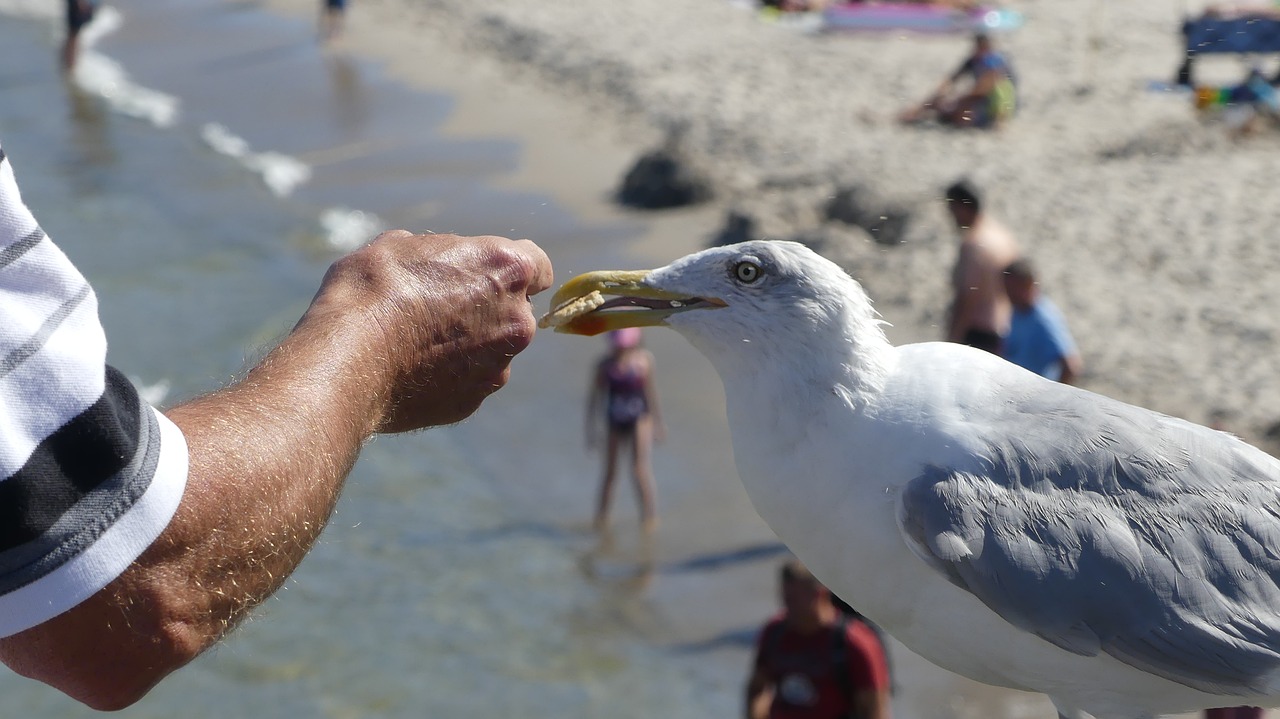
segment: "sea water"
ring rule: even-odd
[[[445,138],[432,132],[449,114],[454,99],[401,88],[373,65],[317,46],[312,25],[225,0],[136,0],[123,7],[104,6],[90,28],[74,79],[63,80],[57,66],[61,6],[47,0],[0,0],[0,141],[13,163],[24,197],[44,227],[97,288],[110,358],[162,407],[229,382],[298,319],[332,259],[389,226],[535,237],[554,257],[572,254],[581,268],[618,266],[636,228],[625,223],[585,224],[539,194],[496,189],[496,180],[519,163],[519,146],[511,140]],[[702,442],[720,459],[709,461],[673,448],[659,452],[657,470],[668,524],[705,522],[716,540],[681,548],[648,546],[637,538],[624,487],[616,513],[623,528],[613,547],[583,529],[595,492],[597,460],[581,449],[581,407],[593,352],[542,338],[518,360],[512,383],[468,423],[409,436],[380,438],[368,445],[320,542],[281,591],[219,647],[175,674],[123,717],[720,717],[738,714],[751,632],[763,606],[713,576],[738,560],[759,563],[769,586],[778,549],[758,526],[718,528],[707,505],[706,478],[733,481],[722,427]],[[92,713],[44,686],[0,669],[0,717],[80,717]],[[676,358],[693,356],[677,339],[664,340]]]

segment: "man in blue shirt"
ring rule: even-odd
[[[1078,350],[1061,313],[1053,302],[1040,294],[1033,267],[1029,261],[1021,258],[1006,267],[1003,273],[1006,291],[1014,309],[1009,331],[1004,343],[1003,356],[1008,360],[1045,377],[1070,384],[1080,375],[1083,365]]]

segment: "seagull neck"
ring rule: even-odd
[[[800,413],[788,419],[799,426],[807,423],[815,409],[827,405],[834,398],[853,410],[863,410],[876,402],[892,369],[892,349],[878,327],[855,333],[833,333],[820,339],[815,335],[794,341],[764,344],[746,343],[737,351],[709,353],[732,399],[752,406],[752,411],[778,416],[793,412]]]
[[[892,349],[877,326],[875,341],[865,343],[856,351],[848,355],[846,361],[842,363],[833,379],[831,386],[834,392],[839,395],[854,409],[863,409],[875,403],[886,383],[892,368]]]

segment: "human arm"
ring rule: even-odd
[[[853,696],[853,706],[851,717],[858,719],[890,719],[890,702],[887,690],[882,689],[876,690],[866,690],[855,692]]]
[[[899,114],[898,118],[900,122],[911,123],[920,121],[934,113],[947,113],[956,105],[956,100],[950,97],[954,91],[957,81],[970,71],[972,60],[968,58],[940,82],[932,93],[928,95],[924,101],[907,109]]]
[[[645,379],[644,387],[646,406],[652,419],[653,431],[653,436],[656,441],[661,442],[665,440],[666,432],[658,400],[658,396],[654,379],[654,362],[652,353],[644,351]]]
[[[764,671],[757,666],[753,671],[746,685],[745,698],[745,719],[767,719],[772,703],[774,695],[774,686],[772,681]]]
[[[397,432],[460,421],[507,381],[510,361],[533,337],[534,321],[527,297],[551,285],[550,261],[531,243],[492,238],[420,236],[390,231],[332,266],[307,312],[285,339],[237,383],[172,409],[167,416],[181,429],[189,449],[189,471],[181,504],[160,537],[120,576],[84,602],[46,622],[0,640],[0,660],[18,673],[43,681],[98,709],[118,709],[133,703],[168,674],[213,645],[295,569],[323,527],[363,442],[377,432]]]
[[[1037,305],[1043,318],[1044,328],[1047,338],[1058,358],[1059,375],[1056,380],[1065,384],[1074,384],[1083,371],[1083,362],[1077,345],[1068,328],[1066,320],[1057,305],[1047,298],[1041,298]]]
[[[964,67],[962,67],[941,81],[925,102],[927,106],[937,105],[945,103],[955,87],[957,80],[963,75]]]
[[[850,716],[856,719],[890,719],[890,679],[885,649],[875,631],[862,622],[850,621],[846,626],[846,638],[850,655],[849,670],[849,683],[852,688],[851,697],[852,706]]]
[[[950,106],[946,99],[954,84],[954,78],[949,76],[923,101],[899,113],[898,120],[907,123],[912,123],[924,120],[934,111],[944,110]]]
[[[949,313],[946,340],[953,342],[963,342],[967,331],[975,326],[980,306],[980,296],[984,289],[985,278],[981,269],[981,259],[978,246],[967,241],[960,244],[952,279],[953,289],[953,298]]]
[[[958,100],[950,96],[955,92],[957,83],[967,74],[971,74],[974,61],[971,57],[966,59],[941,81],[934,91],[922,105],[923,108],[938,108],[945,111],[955,105]]]
[[[771,648],[775,646],[777,633],[780,627],[776,618],[766,624],[756,637],[751,672],[745,687],[744,700],[744,715],[746,719],[767,719],[775,696],[776,686],[776,678],[770,667],[768,659],[773,653]]]
[[[1059,381],[1065,384],[1074,384],[1083,371],[1083,363],[1082,359],[1078,353],[1073,352],[1064,356],[1061,361],[1061,372]]]
[[[996,89],[997,85],[1005,75],[1004,71],[996,67],[988,67],[976,75],[972,84],[960,96],[955,99],[954,104],[958,106],[965,104],[978,104],[986,101]]]

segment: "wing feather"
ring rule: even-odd
[[[1266,690],[1266,681],[1280,669],[1280,462],[1229,435],[1068,387],[1043,385],[992,412],[971,408],[965,414],[964,441],[973,447],[975,431],[982,450],[965,466],[928,466],[900,494],[899,521],[904,535],[918,556],[1013,624],[1082,656],[1107,653],[1128,664],[1205,692],[1235,694]]]

